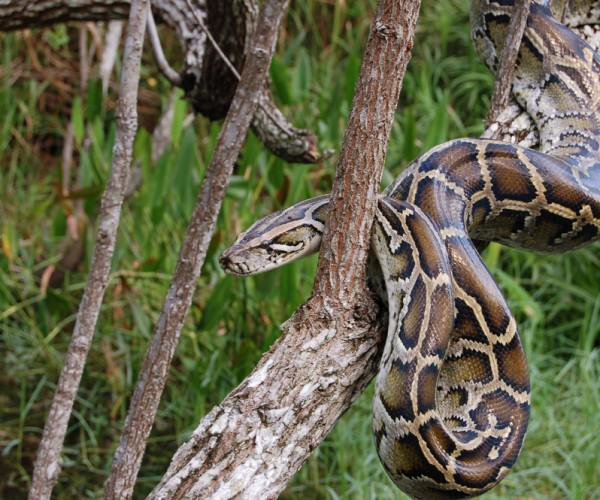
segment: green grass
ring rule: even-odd
[[[62,96],[52,79],[21,77],[12,85],[15,68],[28,68],[31,62],[22,34],[3,34],[0,39],[3,70],[0,85],[0,240],[0,498],[24,497],[45,415],[60,369],[87,274],[94,233],[93,224],[86,229],[86,258],[76,271],[67,274],[62,287],[40,292],[40,272],[60,258],[70,201],[59,199],[61,135],[70,120],[76,128],[80,193],[89,219],[94,220],[100,192],[108,173],[114,130],[114,113],[92,85],[79,106]],[[149,126],[139,132],[134,155],[143,175],[142,187],[126,202],[110,285],[68,433],[64,455],[64,471],[55,490],[55,498],[100,498],[141,361],[161,307],[189,216],[219,128],[198,117],[191,128],[183,130],[178,119],[172,131],[173,145],[156,164],[151,164]],[[167,467],[170,457],[205,413],[240,382],[279,334],[278,327],[310,294],[316,258],[260,276],[240,280],[225,276],[216,263],[219,253],[256,218],[304,198],[330,190],[336,157],[316,166],[289,165],[267,153],[253,136],[249,138],[237,167],[176,356],[142,468],[136,497],[148,492]],[[598,244],[572,254],[548,257],[493,246],[485,256],[516,314],[532,368],[533,410],[526,444],[516,468],[488,498],[600,498],[600,248]],[[384,183],[390,182],[412,158],[448,138],[480,134],[493,80],[472,50],[468,30],[468,1],[445,0],[424,3],[419,29],[390,146]],[[271,71],[276,96],[297,125],[315,129],[322,147],[339,150],[374,2],[325,2],[314,0],[293,3],[281,45]],[[340,421],[294,479],[283,497],[328,499],[399,498],[399,494],[379,465],[370,430],[370,391],[366,392]],[[60,28],[44,32],[45,43],[64,60],[76,60],[77,32]],[[166,104],[170,88],[161,80],[153,87],[154,66],[147,56],[142,84],[152,97],[147,122]],[[176,107],[179,119],[188,111],[182,99]],[[89,148],[81,140],[87,127],[92,130]]]

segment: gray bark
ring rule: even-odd
[[[280,23],[289,0],[265,0],[237,88],[221,131],[193,214],[182,247],[174,275],[133,395],[118,449],[115,454],[105,493],[107,499],[123,499],[131,497],[149,434],[151,430],[169,369],[203,264],[229,180],[259,101],[265,78],[273,53]]]
[[[339,417],[367,385],[375,372],[382,333],[377,318],[377,308],[366,288],[365,269],[370,233],[389,136],[407,62],[410,57],[413,35],[420,4],[418,0],[380,0],[369,38],[340,159],[331,200],[331,213],[322,245],[314,296],[283,326],[283,335],[263,358],[249,377],[204,418],[189,441],[178,450],[161,482],[149,497],[153,499],[176,498],[274,498],[281,493],[293,475],[331,429]]]
[[[73,405],[91,344],[105,291],[107,286],[120,218],[121,209],[128,181],[133,145],[137,127],[137,99],[141,57],[149,0],[133,0],[131,7],[123,64],[124,71],[122,75],[117,112],[117,124],[111,174],[102,198],[98,221],[98,228],[90,273],[80,305],[70,345],[45,424],[42,439],[38,449],[29,496],[31,500],[49,499],[60,472],[60,455]]]

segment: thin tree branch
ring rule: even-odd
[[[156,63],[163,75],[174,85],[178,87],[182,87],[182,79],[179,73],[170,66],[164,54],[157,29],[151,8],[148,14],[148,23],[147,27],[149,39],[150,39]]]
[[[507,107],[511,93],[513,77],[515,67],[523,35],[527,24],[527,20],[530,8],[531,0],[515,0],[515,4],[508,29],[508,33],[501,53],[494,86],[490,108],[486,121],[486,126],[488,127],[497,120],[503,110]],[[499,128],[497,134],[501,134]]]
[[[111,174],[102,197],[96,241],[89,277],[80,305],[72,338],[45,425],[35,464],[29,498],[33,500],[48,499],[60,472],[60,455],[69,419],[94,333],[102,302],[108,281],[123,199],[128,179],[134,139],[137,127],[137,99],[141,57],[149,0],[133,0],[131,6],[117,113],[117,128]]]
[[[193,295],[216,223],[217,218],[229,180],[259,101],[260,94],[273,53],[280,23],[289,0],[265,0],[237,89],[223,126],[189,225],[169,291],[149,349],[146,355],[131,403],[119,445],[115,455],[105,494],[108,499],[119,499],[131,497],[149,434],[153,424],[170,365]]]
[[[251,375],[204,418],[189,440],[177,451],[165,476],[150,495],[150,499],[185,498],[276,498],[284,489],[291,478],[373,376],[383,335],[377,319],[377,308],[366,289],[365,266],[370,238],[370,233],[389,136],[407,63],[409,59],[420,2],[416,0],[380,0],[367,45],[331,198],[331,210],[321,249],[318,273],[312,297],[283,327],[283,335],[262,359]]]
[[[87,40],[87,30],[85,26],[80,26],[79,31],[79,44],[80,66],[80,91],[83,95],[87,89],[89,78],[90,67],[91,59],[88,55]]]
[[[113,20],[108,23],[104,39],[104,46],[101,57],[99,73],[102,83],[103,94],[107,93],[111,77],[111,75],[116,59],[119,44],[123,28],[123,21]]]

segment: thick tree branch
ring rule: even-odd
[[[249,34],[255,30],[258,0],[152,0],[152,6],[156,16],[175,30],[184,51],[183,67],[180,75],[182,86],[195,110],[212,119],[221,119],[225,117],[238,81],[211,44],[206,44],[206,28],[214,35],[216,42],[239,71],[243,65],[245,55],[248,49]],[[129,9],[130,2],[121,0],[41,0],[33,2],[26,0],[0,0],[0,31],[39,27],[67,21],[100,21],[125,18]],[[253,130],[265,145],[277,155],[291,162],[316,162],[322,159],[316,148],[317,138],[311,131],[295,128],[276,107],[267,86],[260,100],[262,111],[256,114],[252,126]]]
[[[139,377],[106,488],[106,497],[113,499],[131,497],[149,434],[151,430],[170,365],[193,295],[216,223],[217,218],[229,180],[260,98],[260,94],[273,53],[281,20],[289,0],[265,0],[237,90],[222,128],[191,220],[183,243],[175,273]]]
[[[29,499],[38,500],[49,498],[60,471],[59,459],[69,419],[93,337],[103,298],[107,286],[120,218],[121,209],[128,181],[133,145],[137,127],[137,99],[141,58],[149,0],[133,0],[131,7],[123,63],[123,68],[117,112],[117,125],[111,174],[102,198],[95,247],[89,276],[79,309],[70,345],[44,428],[36,459]]]
[[[178,450],[166,474],[150,496],[154,499],[191,497],[232,498],[240,495],[246,498],[275,498],[374,375],[382,333],[376,317],[377,309],[366,288],[365,269],[370,233],[389,136],[406,66],[409,59],[420,2],[416,0],[380,0],[369,38],[331,199],[331,214],[324,237],[314,295],[285,325],[283,334],[246,380],[206,416],[187,443]]]
[[[56,23],[70,21],[104,21],[114,19],[126,19],[130,10],[131,5],[129,1],[107,0],[76,0],[68,1],[64,0],[14,1],[8,1],[0,2],[0,31],[6,31],[24,29],[50,25]]]

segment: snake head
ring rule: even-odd
[[[224,251],[219,260],[221,266],[227,273],[242,276],[260,273],[276,268],[300,258],[312,254],[318,250],[327,214],[328,196],[322,196],[301,202],[285,210],[274,213],[259,220],[246,231],[239,236],[233,245]]]

